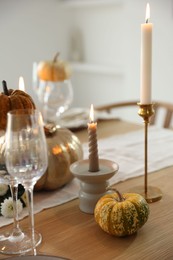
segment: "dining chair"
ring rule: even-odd
[[[151,118],[150,121],[150,125],[156,124],[160,119],[161,122],[161,126],[164,128],[172,128],[171,121],[172,121],[173,109],[173,103],[169,103],[160,101],[153,101],[155,113]],[[138,101],[137,100],[134,100],[130,101],[125,101],[108,104],[101,106],[96,107],[97,110],[100,111],[105,111],[109,113],[113,112],[113,110],[121,108],[125,108],[136,107],[136,111],[138,108],[138,104],[137,106]]]

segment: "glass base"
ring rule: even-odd
[[[5,254],[13,254],[18,255],[23,254],[32,250],[31,233],[28,229],[27,231],[23,231],[19,236],[15,236],[12,234],[8,234],[0,235],[0,253]],[[35,231],[35,247],[36,247],[41,244],[42,238],[41,234]]]
[[[132,192],[133,192],[137,193],[141,195],[145,198],[148,203],[156,202],[157,201],[161,200],[162,197],[162,193],[160,189],[156,187],[150,186],[147,187],[147,191],[145,194],[144,186],[136,186],[138,187],[134,187]]]

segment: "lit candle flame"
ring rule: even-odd
[[[146,23],[150,22],[149,21],[150,15],[150,7],[149,3],[147,3],[146,10]]]
[[[94,122],[94,109],[93,104],[91,104],[90,111],[90,122]]]
[[[19,90],[24,91],[25,91],[25,86],[23,77],[20,77],[19,80]]]

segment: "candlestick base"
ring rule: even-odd
[[[108,193],[107,188],[109,184],[108,180],[118,171],[119,167],[116,163],[109,160],[101,159],[99,161],[99,166],[100,170],[96,172],[91,172],[87,169],[89,169],[89,160],[84,160],[78,161],[74,163],[70,166],[70,170],[75,177],[80,180],[79,202],[79,206],[80,210],[86,213],[93,214],[94,214],[94,212],[95,206],[100,197],[107,193]]]
[[[154,112],[153,104],[144,104],[138,103],[139,107],[138,113],[143,119],[145,127],[144,130],[144,169],[145,167],[144,176],[144,187],[136,187],[135,192],[141,194],[146,200],[146,201],[150,203],[155,202],[161,199],[162,197],[162,193],[160,189],[156,187],[148,186],[148,125],[150,121],[151,116],[153,116],[155,111]]]
[[[147,192],[145,191],[144,186],[137,186],[133,188],[134,189],[129,191],[129,192],[133,192],[137,193],[141,195],[145,198],[148,203],[150,203],[158,201],[162,199],[162,194],[161,190],[157,187],[151,186],[147,186]]]

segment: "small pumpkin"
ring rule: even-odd
[[[141,195],[134,193],[127,193],[121,194],[116,189],[115,192],[107,194],[100,198],[95,207],[94,214],[95,220],[102,229],[110,235],[119,236],[119,237],[124,236],[131,235],[135,233],[145,224],[148,219],[149,213],[149,206],[145,199]]]
[[[46,136],[48,149],[48,169],[44,174],[37,182],[35,186],[35,191],[42,190],[54,190],[59,188],[71,181],[73,177],[72,173],[70,171],[70,165],[74,162],[83,158],[83,153],[82,146],[79,140],[76,135],[69,130],[65,128],[57,128],[50,124],[45,127]]]
[[[8,91],[7,85],[5,81],[2,82],[3,86],[3,91],[4,92],[0,93],[0,130],[4,130],[6,129],[7,119],[7,114],[10,110],[21,109],[35,109],[35,105],[30,95],[29,96],[26,92],[19,90],[15,90],[9,89]]]
[[[39,79],[45,81],[53,81],[51,82],[63,81],[69,79],[71,75],[71,70],[69,65],[67,62],[63,61],[58,58],[59,54],[60,53],[57,53],[52,61],[40,61],[38,65],[37,72]]]

